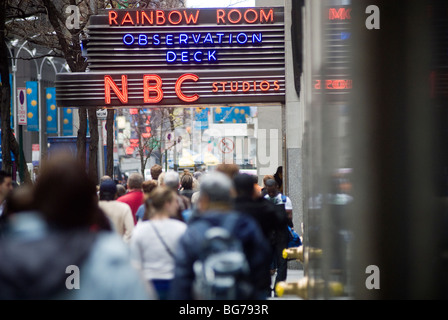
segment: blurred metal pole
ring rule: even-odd
[[[430,65],[432,50],[427,3],[419,0],[355,0],[353,4],[352,16],[353,30],[353,99],[351,103],[353,139],[351,146],[354,164],[354,188],[353,229],[355,233],[352,272],[355,288],[355,299],[430,299],[439,297],[437,287],[439,272],[435,259],[437,255],[438,237],[437,226],[439,215],[435,199],[435,171],[437,127],[435,121],[435,109],[430,98],[429,85]],[[380,30],[368,30],[364,24],[368,16],[365,11],[369,5],[376,5],[380,10]],[[377,265],[380,271],[380,289],[367,289],[365,283],[368,276],[365,269],[370,265]]]

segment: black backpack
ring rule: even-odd
[[[206,300],[231,300],[250,299],[253,293],[253,287],[248,280],[250,275],[250,268],[240,240],[232,235],[234,227],[239,217],[230,215],[225,220],[225,225],[221,226],[210,226],[206,231],[200,257],[193,265],[193,269],[195,274],[195,279],[193,285],[193,291],[195,299]]]

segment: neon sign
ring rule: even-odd
[[[189,10],[173,10],[166,12],[163,10],[147,10],[125,11],[122,15],[123,11],[110,10],[108,13],[108,21],[110,26],[129,26],[162,25],[197,24],[201,10],[199,9]],[[270,8],[269,9],[259,8],[256,9],[250,8],[248,9],[233,9],[229,10],[219,9],[216,10],[216,24],[238,24],[243,22],[248,24],[265,23],[274,23],[274,9]]]
[[[241,45],[250,44],[256,45],[262,43],[262,32],[248,34],[244,32],[236,33],[212,33],[200,34],[192,33],[170,34],[162,35],[157,33],[152,35],[140,34],[135,35],[128,33],[123,36],[123,43],[127,46],[138,45],[139,47],[160,46],[172,47],[177,45],[183,48],[191,46],[195,46],[231,44]],[[186,63],[192,62],[201,63],[205,61],[212,62],[218,61],[217,56],[217,50],[180,50],[176,51],[170,50],[166,50],[166,59],[167,63],[171,63],[175,62]]]
[[[329,11],[329,20],[350,20],[351,18],[351,8],[330,8]]]
[[[145,104],[154,104],[158,103],[163,99],[164,93],[162,88],[163,82],[161,78],[157,75],[143,75],[143,94],[144,98],[143,100]],[[110,75],[104,75],[105,99],[105,104],[107,105],[111,104],[111,89],[123,104],[128,102],[128,79],[126,75],[121,75],[121,91]],[[182,84],[187,80],[198,81],[199,77],[194,74],[184,74],[178,78],[175,84],[175,91],[178,98],[185,102],[191,103],[199,99],[199,95],[196,93],[188,97],[182,90]],[[155,92],[155,96],[149,94]],[[154,83],[156,84],[149,84]]]
[[[150,45],[157,46],[164,44],[167,46],[172,46],[176,44],[181,46],[215,44],[234,44],[236,43],[242,45],[248,43],[256,44],[262,42],[262,32],[247,34],[249,33],[241,32],[236,34],[232,33],[218,33],[194,34],[182,33],[177,35],[173,34],[162,35],[158,34],[149,35],[145,34],[139,34],[135,35],[128,33],[123,36],[123,43],[128,46],[135,44],[142,46]]]
[[[337,90],[352,89],[352,80],[340,79],[329,79],[324,81],[324,88],[330,90]],[[320,80],[315,80],[315,83],[314,88],[319,90],[322,89],[322,81]]]
[[[58,74],[56,82],[58,106],[89,107],[107,106],[112,107],[130,107],[227,103],[285,102],[285,94],[284,11],[283,7],[260,7],[256,8],[216,8],[157,10],[142,9],[126,10],[107,10],[100,14],[90,17],[89,40],[87,47],[87,59],[90,72],[82,73]]]

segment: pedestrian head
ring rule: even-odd
[[[269,179],[275,180],[273,175],[265,175],[263,178],[263,184],[265,188],[266,186],[266,184],[267,180],[271,180]]]
[[[266,186],[266,190],[268,195],[272,198],[277,196],[279,192],[278,184],[277,183],[274,179],[268,179],[265,184]]]
[[[157,181],[159,176],[162,172],[162,166],[157,164],[156,164],[151,167],[150,172],[152,180],[156,180]]]
[[[143,176],[139,173],[135,172],[129,176],[127,183],[129,191],[130,190],[136,189],[140,190],[142,188],[142,184],[144,180]]]
[[[100,185],[100,193],[99,191],[100,200],[104,200],[108,201],[115,200],[117,196],[117,187],[115,182],[111,179],[107,180],[104,180]]]
[[[237,197],[248,198],[253,198],[254,196],[254,179],[252,175],[246,174],[239,174],[235,176],[234,180],[233,180]]]
[[[43,163],[38,179],[35,185],[34,198],[36,210],[40,211],[46,221],[51,225],[57,228],[64,229],[69,229],[90,228],[94,226],[104,229],[110,228],[104,215],[98,206],[98,200],[96,190],[96,185],[86,172],[85,167],[75,158],[69,154],[64,153],[54,155],[47,162]]]
[[[159,186],[150,193],[149,198],[145,202],[145,211],[144,220],[151,219],[157,216],[168,217],[173,217],[177,214],[178,206],[177,195],[171,188],[164,186]]]
[[[14,189],[8,194],[6,198],[4,211],[2,217],[6,218],[14,214],[22,212],[34,210],[33,193],[33,188],[31,184],[24,184]]]
[[[202,177],[200,188],[200,193],[198,201],[198,209],[202,212],[209,210],[227,211],[231,208],[231,204],[233,189],[232,182],[228,176],[220,172],[213,172],[207,174]]]
[[[105,175],[101,177],[100,180],[100,186],[104,181],[108,180],[112,180],[112,178],[110,176],[106,175]]]
[[[233,179],[239,172],[239,166],[235,164],[220,164],[218,165],[217,165],[215,170],[219,172],[223,173],[229,177],[231,179]]]
[[[193,188],[193,183],[194,179],[193,175],[189,174],[184,174],[181,179],[180,183],[182,188],[185,190],[192,190]]]
[[[164,185],[172,189],[177,191],[179,187],[180,180],[179,179],[179,175],[178,173],[174,171],[170,171],[165,173],[164,181]]]
[[[117,189],[117,198],[122,196],[126,194],[126,190],[125,186],[121,185],[123,184],[118,184],[116,185]]]
[[[142,183],[142,189],[145,195],[145,196],[149,196],[149,195],[158,185],[157,181],[155,180],[147,180]]]

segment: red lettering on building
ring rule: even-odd
[[[272,8],[267,11],[264,9],[259,9],[258,13],[256,9],[248,8],[250,9],[232,9],[227,12],[223,9],[216,9],[216,18],[217,24],[236,24],[244,22],[248,24],[261,23],[274,23],[274,12]]]
[[[144,75],[143,78],[143,84],[144,102],[149,104],[152,103],[157,103],[159,102],[163,99],[162,80],[158,75]],[[155,97],[151,97],[148,92],[155,92],[156,96]],[[149,85],[150,80],[151,81],[155,81],[156,85]]]
[[[108,13],[109,26],[128,26],[161,25],[171,24],[172,25],[177,25],[183,22],[188,25],[191,24],[197,24],[200,12],[200,10],[196,10],[193,12],[189,12],[186,10],[174,10],[167,12],[162,10],[148,11],[143,11],[139,10],[126,12],[120,19],[118,12],[111,9]]]
[[[332,90],[336,90],[351,89],[352,87],[352,80],[340,79],[328,79],[326,80],[325,81],[325,89]],[[320,80],[315,80],[314,88],[318,90],[322,89],[322,81]]]
[[[111,88],[117,96],[122,103],[126,104],[128,101],[127,78],[126,74],[121,76],[122,82],[122,89],[121,91],[113,80],[111,76],[107,75],[104,76],[105,96],[105,103],[110,105],[111,101]]]
[[[332,20],[347,20],[351,19],[351,8],[337,8],[339,9],[334,8],[330,8],[329,11],[329,19]]]
[[[229,88],[230,91],[235,93],[242,92],[255,92],[260,89],[262,92],[275,91],[280,91],[280,86],[278,80],[273,81],[272,84],[267,80],[263,80],[261,81],[251,81],[253,82],[245,81],[240,82],[238,81],[231,81],[213,82],[212,85],[213,89],[212,90],[213,93],[222,92],[226,92]]]
[[[175,85],[175,90],[176,94],[182,101],[190,103],[195,101],[199,99],[199,96],[196,92],[195,94],[191,96],[187,96],[182,92],[181,87],[184,81],[189,80],[198,81],[199,79],[198,75],[192,74],[185,74],[178,78]]]

